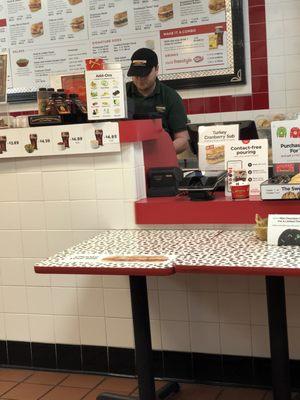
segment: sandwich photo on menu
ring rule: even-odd
[[[116,13],[114,16],[114,26],[116,27],[120,27],[124,26],[128,24],[128,16],[127,11],[122,11],[124,12]]]
[[[209,12],[212,14],[217,13],[221,11],[225,10],[225,0],[209,0]]]
[[[31,12],[36,12],[40,10],[41,10],[41,0],[29,0],[29,8]]]
[[[68,0],[70,5],[74,5],[78,4],[82,2],[82,0]]]
[[[174,17],[173,8],[173,3],[170,3],[170,4],[162,6],[161,5],[158,9],[158,17],[161,22],[166,21],[173,18]]]
[[[73,32],[77,32],[83,30],[84,28],[84,16],[79,16],[81,17],[76,17],[72,19],[71,23],[71,27],[73,31]]]
[[[34,37],[38,37],[43,35],[44,34],[43,23],[44,22],[39,22],[31,25],[31,36]]]
[[[215,164],[220,163],[225,161],[225,149],[224,145],[215,146],[213,145],[208,145],[210,146],[206,146],[206,160],[208,164]]]
[[[29,62],[29,60],[24,58],[21,58],[17,60],[16,63],[19,67],[23,67],[22,68],[27,66]]]

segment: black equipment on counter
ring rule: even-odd
[[[196,170],[188,173],[183,179],[178,189],[180,191],[187,192],[190,199],[193,200],[210,200],[214,199],[214,193],[217,187],[223,183],[225,178],[227,175],[227,171],[208,171],[203,174],[200,170]]]
[[[178,188],[179,184],[182,180],[183,174],[180,168],[174,167],[159,167],[155,168],[149,168],[147,176],[147,197],[153,197],[176,196],[178,193]]]

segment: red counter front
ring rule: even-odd
[[[262,201],[259,197],[242,200],[233,200],[224,196],[225,194],[217,191],[215,200],[201,201],[191,201],[185,196],[170,197],[150,198],[140,200],[135,203],[136,221],[137,224],[255,224],[255,214],[257,213],[264,217],[270,214],[300,214],[300,203],[298,200],[292,201],[287,200],[275,201]]]

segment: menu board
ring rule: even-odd
[[[31,157],[58,155],[64,156],[75,154],[118,152],[120,151],[119,129],[118,123],[114,122],[99,122],[90,124],[68,125],[62,125],[42,127],[21,128],[5,130],[0,137],[0,158]]]
[[[10,92],[33,91],[40,86],[48,86],[50,73],[83,72],[85,58],[98,57],[110,62],[119,62],[125,70],[129,67],[131,54],[140,47],[152,48],[158,54],[160,79],[175,87],[185,87],[225,83],[232,84],[245,82],[244,69],[242,7],[240,0],[117,0],[113,1],[101,0],[0,0],[0,51],[10,51]]]

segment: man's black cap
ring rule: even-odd
[[[151,71],[153,67],[157,67],[158,65],[158,58],[155,52],[150,49],[146,48],[140,48],[134,52],[131,58],[131,64],[127,74],[129,76],[138,76],[143,77],[148,75]]]

